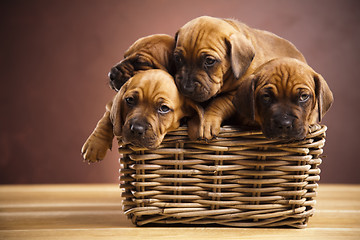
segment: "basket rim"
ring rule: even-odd
[[[236,138],[246,138],[246,143],[252,145],[255,143],[262,146],[266,145],[274,147],[291,147],[300,146],[304,147],[313,143],[310,139],[323,135],[328,130],[326,125],[315,124],[310,126],[309,127],[309,132],[303,140],[290,141],[279,139],[268,139],[263,135],[262,131],[257,130],[243,131],[239,126],[226,125],[221,127],[220,132],[217,138],[210,141],[206,141],[190,140],[188,137],[187,126],[181,126],[177,129],[167,133],[159,147],[155,149],[150,149],[130,144],[124,144],[120,138],[118,138],[119,152],[122,154],[126,154],[132,151],[146,151],[146,150],[154,152],[165,147],[167,143],[176,141],[180,144],[185,143],[189,145],[194,144],[197,149],[202,148],[213,147],[218,148],[218,151],[229,151],[228,140]],[[322,143],[324,145],[325,138]],[[231,143],[235,145],[234,141]],[[252,143],[249,139],[253,140]],[[241,142],[235,142],[240,144]]]

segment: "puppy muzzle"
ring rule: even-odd
[[[115,66],[111,68],[110,72],[108,73],[109,81],[110,79],[109,83],[110,87],[116,91],[119,91],[122,86],[127,80],[133,76],[134,69],[132,65],[127,60],[123,60]]]
[[[131,144],[138,147],[144,147],[149,149],[153,149],[157,147],[161,142],[152,127],[148,122],[141,119],[132,119],[125,124],[123,131],[123,142],[127,144]]]
[[[182,76],[177,75],[176,78],[176,84],[180,92],[185,96],[197,102],[202,102],[206,101],[211,97],[209,89],[205,86],[199,81],[195,78],[182,77]]]
[[[306,134],[306,130],[302,125],[304,124],[301,124],[297,123],[298,119],[296,116],[293,116],[285,114],[283,115],[277,115],[270,119],[269,125],[268,123],[264,125],[268,127],[264,127],[263,131],[265,136],[270,139],[294,140],[301,140],[305,138]]]

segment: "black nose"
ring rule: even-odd
[[[188,93],[190,93],[194,92],[195,88],[195,85],[190,81],[186,82],[183,86],[183,90]]]
[[[176,81],[180,91],[185,94],[189,94],[193,93],[195,89],[195,85],[193,79],[192,80],[190,76],[184,75],[179,74],[177,75],[176,76]]]
[[[146,127],[142,124],[137,123],[133,123],[132,125],[131,123],[130,129],[133,134],[138,135],[143,135],[146,129]]]
[[[275,128],[279,130],[280,131],[285,132],[290,131],[293,127],[293,119],[286,115],[282,116],[281,116],[274,119],[274,122]]]
[[[108,74],[108,77],[111,78],[109,79],[113,81],[116,80],[117,77],[119,72],[117,68],[113,67]]]

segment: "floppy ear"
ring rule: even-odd
[[[149,66],[148,69],[160,69],[166,71],[168,71],[168,59],[158,59],[154,56],[151,56],[152,65],[154,66]]]
[[[176,48],[177,39],[178,41],[179,29],[175,34],[174,38],[175,42],[175,46]]]
[[[320,123],[322,119],[325,114],[329,109],[333,103],[334,99],[333,95],[328,85],[324,79],[320,74],[315,73],[314,76],[315,87],[315,91],[318,107],[318,119]]]
[[[254,75],[250,75],[250,76],[243,80],[241,82],[235,95],[233,99],[233,103],[238,113],[243,117],[252,121],[255,121],[255,92],[256,84],[258,79],[259,78]]]
[[[231,65],[234,75],[237,79],[241,77],[246,71],[250,65],[255,55],[255,50],[250,40],[246,38],[241,32],[232,34],[227,42],[230,48],[230,55]]]
[[[126,91],[128,84],[128,82],[125,83],[117,93],[114,98],[112,104],[110,111],[110,119],[113,126],[113,132],[115,136],[121,136],[122,131],[122,127],[124,123],[123,114],[124,109],[123,108],[123,96]]]

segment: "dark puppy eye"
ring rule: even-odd
[[[204,63],[205,67],[209,67],[213,66],[216,62],[216,59],[214,57],[208,56],[206,58],[205,56]]]
[[[171,111],[171,110],[168,106],[164,105],[161,105],[158,111],[159,113],[164,114],[165,114]]]
[[[134,106],[135,104],[135,99],[132,97],[126,97],[125,99],[126,103],[130,106]]]
[[[303,103],[307,101],[308,99],[309,101],[310,96],[311,95],[307,94],[304,93],[300,95],[299,98],[299,102],[302,102]]]
[[[261,98],[264,103],[270,103],[272,99],[270,94],[266,93],[262,95]]]
[[[136,61],[137,63],[142,64],[146,63],[146,62],[143,58],[139,57],[136,59]]]
[[[146,59],[144,57],[138,56],[135,60],[135,64],[141,66],[150,66],[150,67],[152,66],[151,62],[150,62]]]
[[[180,54],[176,53],[174,55],[174,60],[177,65],[181,65],[183,62],[183,60]]]

